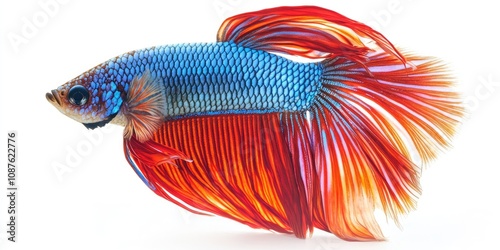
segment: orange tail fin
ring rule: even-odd
[[[324,85],[311,112],[312,120],[311,133],[323,204],[324,217],[318,216],[321,224],[327,225],[328,230],[345,239],[355,240],[370,239],[382,239],[382,234],[373,215],[374,208],[381,207],[389,215],[397,221],[398,215],[406,212],[415,207],[416,198],[420,192],[419,181],[420,167],[413,163],[412,152],[417,152],[424,163],[435,157],[438,150],[447,146],[463,112],[458,94],[452,90],[450,78],[438,60],[405,54],[406,59],[416,68],[405,67],[395,55],[380,51],[368,54],[369,61],[362,66],[342,57],[324,61],[325,68]]]

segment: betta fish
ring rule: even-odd
[[[198,214],[222,216],[256,228],[291,234],[303,239],[310,236],[315,228],[330,232],[345,240],[383,240],[384,236],[374,216],[374,209],[380,209],[397,223],[400,216],[414,209],[420,192],[419,179],[422,165],[435,158],[437,152],[448,147],[463,114],[462,102],[445,65],[438,59],[420,56],[398,49],[380,33],[361,23],[330,10],[312,6],[294,6],[273,8],[236,15],[225,20],[218,31],[216,42],[158,46],[129,52],[102,63],[46,94],[47,100],[61,112],[90,129],[101,127],[109,123],[124,126],[123,143],[125,158],[138,176],[154,193],[187,210]]]

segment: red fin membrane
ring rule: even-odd
[[[452,90],[452,83],[443,66],[437,60],[409,55],[405,58],[416,67],[407,69],[394,55],[380,51],[368,55],[370,60],[363,66],[341,57],[324,61],[325,70],[322,88],[311,111],[313,149],[321,196],[324,211],[315,210],[323,214],[315,215],[319,224],[327,226],[329,231],[344,239],[353,240],[384,239],[373,214],[374,209],[380,207],[397,222],[398,216],[414,208],[420,191],[419,181],[420,169],[412,160],[418,160],[410,154],[415,151],[424,164],[434,158],[439,149],[447,146],[463,113],[460,99],[457,93]]]
[[[373,215],[374,209],[381,208],[394,219],[414,208],[420,191],[419,182],[420,168],[411,161],[414,149],[425,162],[433,158],[438,149],[446,146],[463,111],[457,94],[449,89],[451,84],[441,65],[435,60],[408,55],[408,60],[416,65],[416,69],[403,67],[397,57],[384,53],[370,54],[369,73],[358,64],[343,58],[325,61],[324,86],[310,111],[290,113],[209,116],[188,118],[166,122],[145,145],[137,141],[127,142],[131,157],[157,194],[195,213],[220,215],[256,228],[262,228],[284,233],[294,233],[297,237],[304,238],[311,234],[314,227],[329,231],[346,240],[382,240],[383,235]],[[192,158],[192,162],[176,161],[177,167],[170,164],[173,155],[180,159]]]
[[[405,59],[389,41],[380,33],[367,26],[328,9],[312,6],[294,6],[290,7],[280,7],[240,14],[226,19],[219,29],[217,39],[219,41],[231,41],[245,47],[273,52],[281,53],[315,59],[342,56],[354,61],[363,63],[367,59],[366,54],[373,50],[364,44],[361,38],[369,39],[386,52],[395,56],[405,63]]]
[[[180,159],[189,162],[193,162],[185,154],[173,148],[162,145],[151,140],[141,143],[133,135],[130,139],[124,138],[124,152],[129,163],[133,168],[136,173],[147,186],[154,190],[155,188],[149,181],[149,169],[163,164],[167,165],[168,164],[176,167],[175,160]]]
[[[238,15],[225,21],[219,32],[218,41],[232,41],[247,47],[317,59],[325,58],[322,86],[308,112],[208,116],[186,118],[164,122],[154,134],[151,140],[141,144],[133,135],[130,140],[125,139],[125,151],[131,165],[146,183],[159,195],[193,212],[220,215],[254,227],[286,233],[292,233],[301,238],[308,237],[314,227],[329,231],[346,240],[380,240],[384,238],[373,214],[375,208],[381,208],[397,222],[398,216],[414,208],[420,191],[419,181],[420,167],[414,163],[418,158],[424,163],[434,158],[438,151],[447,146],[463,113],[460,98],[452,89],[452,83],[441,63],[434,59],[400,54],[384,36],[364,25],[327,10],[315,7],[283,7]],[[373,40],[379,47],[372,50],[361,43],[361,37]],[[406,60],[415,67],[406,67]],[[185,161],[189,156],[193,161]]]
[[[152,188],[157,194],[191,211],[214,214],[230,218],[255,228],[263,228],[284,233],[292,233],[301,238],[306,237],[313,227],[310,209],[312,196],[307,197],[304,183],[313,183],[310,162],[305,170],[300,159],[294,159],[292,153],[301,154],[299,148],[308,144],[298,145],[291,152],[286,138],[291,138],[283,133],[278,113],[266,115],[231,115],[182,119],[177,121],[166,122],[154,136],[153,141],[147,145],[128,143],[131,152],[130,156],[137,164],[140,171],[154,188]],[[177,148],[192,158],[193,162],[177,161],[177,167],[168,164],[152,165],[162,160],[155,158],[159,148],[148,148],[159,144],[164,145],[163,149]],[[305,149],[311,161],[311,150]],[[156,160],[146,160],[152,156]]]

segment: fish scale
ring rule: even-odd
[[[312,105],[314,98],[320,87],[320,80],[323,70],[322,65],[317,63],[300,63],[262,51],[245,48],[229,42],[210,44],[184,44],[169,46],[162,46],[134,51],[112,59],[94,69],[95,75],[103,73],[111,86],[116,85],[128,86],[130,80],[149,70],[153,78],[158,78],[163,83],[167,106],[164,114],[168,117],[229,113],[262,113],[305,110]],[[106,101],[113,97],[115,91],[107,89],[102,96]],[[116,106],[119,102],[115,99],[109,102],[111,106]],[[268,67],[272,63],[276,67]],[[258,98],[259,102],[251,101]]]

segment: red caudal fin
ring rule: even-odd
[[[398,216],[414,208],[420,189],[419,185],[420,167],[414,163],[419,157],[424,163],[434,158],[440,148],[446,147],[463,113],[460,99],[457,93],[452,90],[452,83],[442,64],[436,59],[405,55],[406,59],[413,64],[414,68],[405,67],[395,55],[380,51],[368,54],[369,61],[363,66],[341,57],[324,61],[325,71],[322,89],[311,111],[311,138],[323,209],[316,210],[316,224],[326,225],[327,229],[343,239],[354,240],[382,239],[382,235],[373,215],[374,208],[381,208],[391,217],[397,221]]]
[[[373,46],[377,46],[388,53],[392,54],[405,64],[405,59],[383,35],[367,26],[328,9],[312,6],[295,6],[291,7],[280,7],[240,14],[226,19],[218,30],[217,41],[232,41],[242,46],[271,52],[275,52],[315,59],[324,58],[332,58],[336,56],[343,56],[357,62],[365,62],[367,53],[372,50],[363,39],[373,42]]]

